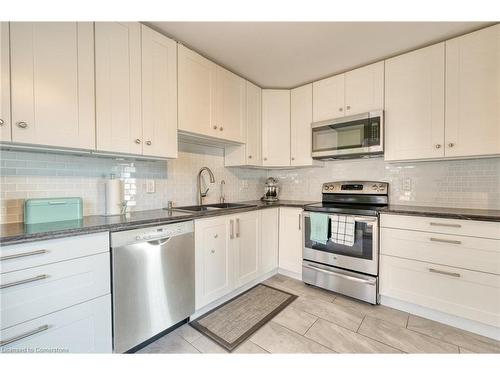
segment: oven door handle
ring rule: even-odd
[[[377,217],[362,216],[346,215],[342,215],[341,213],[341,216],[353,217],[355,222],[361,222],[368,223],[372,223],[377,221]],[[310,214],[306,212],[304,212],[303,215],[305,217],[310,217]],[[332,214],[330,213],[322,213],[322,214],[330,216],[332,216]]]
[[[306,263],[306,264],[301,265],[305,268],[324,273],[329,274],[334,276],[361,283],[371,285],[375,285],[376,281],[367,280],[347,275],[343,274],[317,267],[311,265]]]

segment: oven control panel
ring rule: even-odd
[[[322,191],[323,194],[381,194],[388,195],[388,182],[372,181],[337,181],[335,182],[328,182],[323,184]]]

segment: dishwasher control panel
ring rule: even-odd
[[[139,242],[153,241],[156,240],[180,235],[192,232],[194,231],[194,224],[192,220],[183,222],[151,227],[112,233],[111,236],[111,247],[116,247]]]

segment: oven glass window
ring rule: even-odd
[[[334,254],[342,255],[369,260],[373,260],[373,228],[370,223],[360,222],[355,222],[355,237],[353,246],[348,246],[335,243],[330,239],[331,235],[331,222],[329,222],[328,238],[329,238],[328,242],[325,244],[318,243],[310,240],[310,218],[305,216],[305,223],[304,227],[305,233],[305,247],[316,250],[328,252]]]
[[[322,126],[312,129],[312,140],[313,152],[353,149],[380,145],[380,118],[372,118],[340,124]]]

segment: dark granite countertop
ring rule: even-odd
[[[390,205],[380,211],[382,213],[386,213],[404,215],[409,215],[431,217],[447,218],[454,219],[470,220],[489,221],[500,222],[500,210],[471,209],[463,208],[451,208],[443,207],[421,206],[392,205]]]
[[[26,225],[23,223],[0,224],[0,243],[5,246],[21,243],[65,237],[107,231],[118,231],[139,228],[154,225],[158,225],[213,216],[217,216],[266,208],[271,207],[296,207],[301,208],[306,204],[313,203],[308,201],[301,201],[281,200],[277,202],[265,202],[258,200],[251,201],[239,202],[250,206],[246,207],[233,209],[224,209],[202,212],[188,212],[173,210],[171,211],[162,209],[132,212],[126,215],[108,216],[99,215],[87,216],[80,220],[65,221]]]

